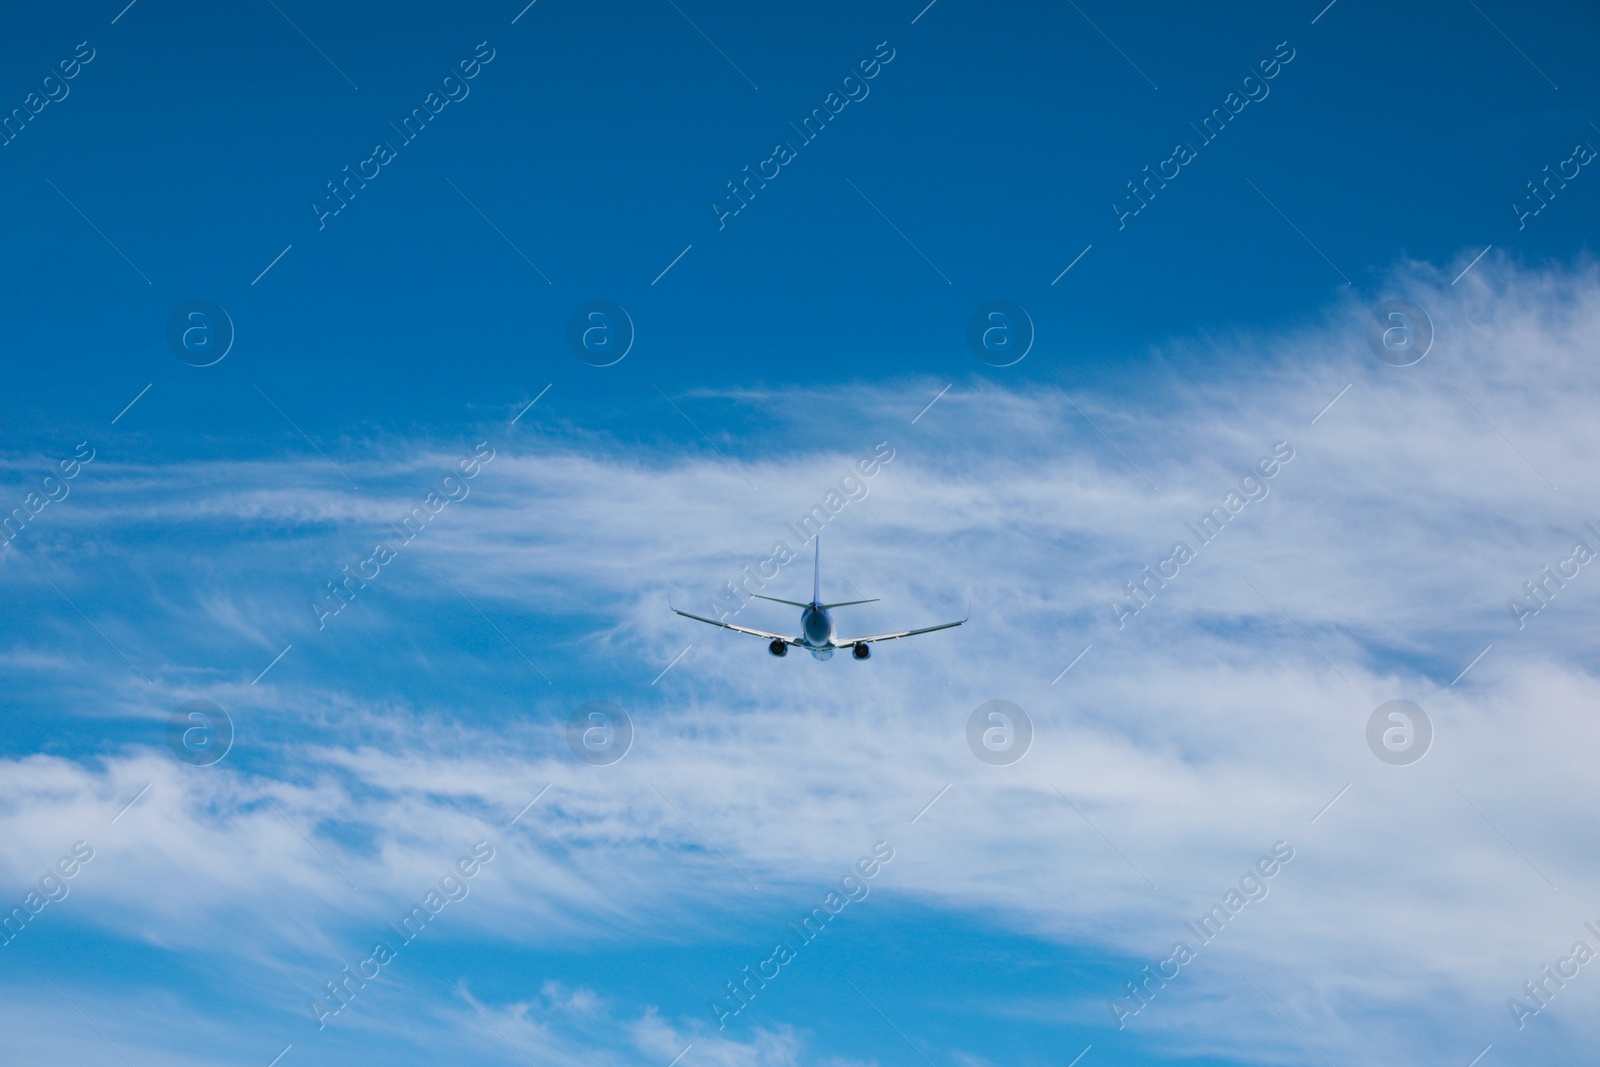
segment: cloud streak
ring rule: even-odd
[[[59,719],[69,745],[8,750],[0,780],[0,864],[24,881],[148,782],[151,793],[96,846],[69,920],[86,935],[258,970],[275,1021],[357,950],[363,925],[398,908],[469,840],[507,842],[451,923],[451,937],[499,939],[523,951],[665,942],[731,943],[804,905],[868,839],[892,839],[899,855],[876,908],[916,907],[1117,959],[1166,959],[1173,935],[1272,840],[1292,839],[1298,854],[1263,908],[1194,964],[1194,978],[1127,1024],[1160,1049],[1247,1059],[1349,1058],[1398,1063],[1436,1049],[1519,1048],[1503,999],[1600,913],[1597,806],[1594,640],[1600,583],[1582,575],[1521,631],[1505,601],[1600,511],[1585,482],[1596,449],[1600,283],[1593,268],[1534,272],[1486,261],[1456,286],[1421,267],[1402,266],[1391,285],[1431,311],[1439,340],[1421,364],[1392,368],[1366,350],[1363,306],[1336,305],[1321,322],[1164,351],[1171,378],[1133,398],[961,382],[912,427],[927,382],[740,396],[775,413],[763,444],[738,457],[757,495],[714,456],[661,454],[646,462],[598,435],[543,433],[511,443],[331,634],[318,634],[308,600],[458,453],[445,441],[348,461],[362,494],[336,489],[309,460],[257,457],[198,464],[123,466],[104,456],[43,535],[6,564],[20,612],[5,629],[24,720]],[[826,584],[850,582],[900,626],[974,599],[971,623],[910,648],[886,648],[869,663],[773,660],[756,641],[714,634],[650,687],[688,633],[665,599],[707,596],[878,439],[897,447],[869,494],[830,523]],[[712,1045],[701,1020],[555,988],[481,994],[469,974],[443,1003],[401,965],[392,997],[430,1006],[431,1020],[576,1063],[606,1016],[615,1062],[664,1064],[688,1044],[717,1064],[812,1062],[803,1021]],[[1120,630],[1105,603],[1280,439],[1294,442],[1294,462]],[[174,764],[155,740],[172,706],[201,696],[227,707],[240,733],[234,753],[211,769]],[[635,751],[611,768],[578,763],[559,727],[573,706],[617,699],[636,719]],[[1373,760],[1362,736],[1371,709],[1397,697],[1425,706],[1438,731],[1433,753],[1406,769]],[[1034,751],[1005,769],[973,761],[962,736],[970,709],[995,697],[1016,701],[1034,718]],[[1540,1016],[1532,1063],[1600,1037],[1577,985]],[[156,682],[147,688],[42,583],[49,576]],[[1077,1026],[1105,1026],[1106,989],[1083,988],[1060,1011]],[[787,608],[760,604],[740,615],[755,625],[792,626]],[[248,682],[289,641],[296,647],[254,688]],[[547,783],[551,791],[515,828],[506,825]],[[516,652],[552,675],[545,688]]]

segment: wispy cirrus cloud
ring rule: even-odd
[[[1537,271],[1483,262],[1459,285],[1406,266],[1392,284],[1429,309],[1439,330],[1433,353],[1408,369],[1379,363],[1365,347],[1364,306],[1338,305],[1320,322],[1169,350],[1170,379],[1138,397],[961,382],[913,427],[926,382],[737,396],[776,413],[758,448],[729,443],[755,492],[712,453],[678,452],[645,463],[602,435],[551,431],[498,439],[495,462],[323,631],[307,604],[457,458],[455,443],[424,442],[350,461],[360,495],[296,458],[122,467],[104,457],[6,568],[18,610],[3,634],[25,736],[47,720],[68,741],[48,756],[14,742],[0,780],[0,861],[17,884],[90,826],[100,855],[55,919],[81,935],[261,975],[265,1026],[300,1025],[304,997],[467,842],[487,838],[502,852],[439,940],[495,937],[522,953],[660,942],[755,943],[875,837],[901,851],[874,907],[932,907],[955,923],[994,922],[1040,943],[1156,962],[1266,844],[1283,838],[1299,853],[1251,915],[1129,1025],[1157,1047],[1257,1059],[1314,1059],[1277,1010],[1328,1056],[1395,1062],[1438,1049],[1520,1048],[1503,1002],[1596,916],[1595,793],[1592,644],[1600,582],[1585,569],[1521,630],[1505,602],[1600,515],[1584,480],[1596,445],[1600,370],[1588,356],[1600,314],[1595,270]],[[827,530],[824,582],[859,587],[898,626],[934,619],[974,599],[967,627],[883,650],[868,664],[773,660],[757,642],[676,619],[664,601],[702,597],[770,545],[862,449],[885,439],[897,456]],[[617,1062],[650,1063],[685,1046],[727,1063],[809,1063],[804,1020],[718,1044],[681,998],[632,1002],[550,986],[489,990],[456,971],[473,1009],[417,967],[391,1000],[477,1026],[479,1009],[525,1047],[576,1060],[606,1032]],[[1108,602],[1280,440],[1296,451],[1269,489],[1120,629]],[[160,748],[167,713],[192,696],[218,701],[240,729],[236,751],[210,769],[178,765]],[[617,699],[636,721],[634,751],[606,769],[572,759],[560,723],[583,700]],[[1010,768],[979,764],[963,740],[968,713],[993,697],[1017,701],[1035,721],[1034,750]],[[1396,769],[1365,749],[1366,716],[1396,696],[1426,707],[1438,735],[1426,760]],[[1540,1017],[1530,1061],[1593,1039],[1592,992],[1576,985]],[[1118,984],[1080,989],[1059,1008],[1074,1027],[1109,1027]],[[791,626],[790,609],[758,603],[746,611],[759,626]],[[793,596],[805,576],[786,568],[767,592]],[[112,828],[109,817],[147,783],[150,793]],[[1226,356],[1204,384],[1184,370]],[[647,684],[688,643],[694,647],[656,686]],[[287,643],[294,648],[256,684],[250,680]]]

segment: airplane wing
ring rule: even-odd
[[[856,644],[897,639],[960,626],[968,620],[965,619],[929,627],[868,636],[848,638],[835,638],[834,643],[835,647],[843,648]]]
[[[798,646],[802,644],[801,638],[731,624],[681,611],[673,607],[672,609],[676,614],[712,625],[755,636],[770,640],[780,640],[789,645]]]

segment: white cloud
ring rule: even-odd
[[[1394,284],[1432,312],[1439,338],[1422,364],[1394,369],[1365,350],[1364,308],[1350,304],[1287,336],[1242,337],[1165,354],[1183,373],[1140,398],[1071,394],[1093,425],[1056,390],[961,383],[913,427],[909,420],[938,386],[839,387],[765,398],[775,409],[814,412],[802,439],[838,441],[828,451],[755,448],[734,457],[758,492],[713,454],[641,462],[607,441],[498,438],[495,462],[320,634],[305,603],[457,458],[445,447],[360,470],[368,494],[302,488],[311,463],[255,461],[132,470],[96,461],[97,494],[72,498],[51,520],[100,545],[89,577],[69,571],[65,544],[44,541],[11,575],[27,584],[30,562],[71,591],[135,565],[147,582],[138,615],[95,609],[110,637],[158,681],[147,688],[74,616],[8,638],[14,670],[59,671],[61,639],[103,672],[86,683],[112,714],[153,724],[190,695],[230,707],[249,741],[219,766],[199,771],[125,742],[93,762],[14,758],[0,780],[0,862],[20,881],[149,781],[154,789],[105,839],[81,890],[97,921],[123,936],[200,951],[241,911],[260,918],[235,946],[313,988],[376,900],[409,900],[467,843],[488,837],[500,853],[455,922],[530,946],[577,938],[692,938],[721,920],[797,907],[876,838],[899,850],[873,892],[1152,962],[1275,840],[1290,840],[1298,856],[1132,1027],[1220,1057],[1305,1058],[1306,1050],[1242,979],[1248,977],[1329,1056],[1400,1063],[1419,1048],[1518,1047],[1504,1000],[1600,918],[1597,795],[1594,648],[1600,576],[1586,567],[1520,632],[1505,601],[1600,517],[1587,474],[1600,437],[1596,273],[1543,274],[1482,265],[1454,288],[1414,267]],[[687,606],[768,553],[773,541],[879,439],[897,456],[827,528],[823,588],[874,596],[893,625],[941,620],[974,597],[967,627],[884,649],[868,664],[769,658],[760,643],[670,616],[667,591]],[[1295,458],[1120,631],[1106,606],[1280,440]],[[480,1005],[531,1043],[604,1010],[629,1017],[639,1052],[710,1038],[567,989],[521,1005]],[[638,729],[633,753],[607,769],[577,763],[556,724],[581,701],[623,699]],[[980,765],[964,747],[967,714],[996,696],[1021,703],[1038,727],[1034,751],[1009,769]],[[1383,766],[1364,747],[1367,714],[1397,696],[1421,703],[1438,729],[1433,752],[1412,768]],[[1600,980],[1585,973],[1540,1019],[1568,1050],[1594,1039]],[[707,1045],[726,1064],[800,1063],[792,1035],[762,1034],[749,1045]],[[443,580],[447,577],[558,683],[547,687]],[[807,584],[804,563],[786,567],[767,592],[792,597]],[[789,626],[791,609],[757,603],[740,620]],[[256,687],[248,679],[290,640],[298,649]],[[880,628],[870,609],[844,609],[840,627]],[[361,904],[300,831],[364,889]],[[504,824],[548,782],[552,789],[515,829]],[[647,682],[688,642],[694,649],[652,688]],[[1101,1013],[1111,987],[1071,1009]],[[951,790],[913,826],[910,820],[947,782]]]

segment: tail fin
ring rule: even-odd
[[[815,537],[814,585],[813,590],[813,604],[820,604],[820,531]]]

